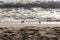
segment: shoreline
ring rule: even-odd
[[[60,27],[60,24],[10,24],[4,23],[6,24],[2,23],[2,25],[0,22],[0,27],[24,27],[28,26],[28,27],[32,26],[39,27]]]

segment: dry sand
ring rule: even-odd
[[[55,27],[60,25],[55,24],[0,24],[0,40],[41,40],[39,39],[44,40],[60,40],[60,27]],[[19,28],[20,27],[22,28]],[[44,27],[44,28],[43,29],[43,27]]]

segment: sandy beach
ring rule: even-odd
[[[42,27],[60,27],[60,24],[3,24],[5,23],[1,24],[0,22],[0,27],[21,27],[30,26],[34,26],[39,27],[37,26]]]

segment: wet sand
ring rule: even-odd
[[[6,24],[8,23],[4,24],[6,23],[1,24],[0,22],[0,27],[21,27],[30,26],[34,26],[45,27],[60,27],[60,24]]]

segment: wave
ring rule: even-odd
[[[0,8],[36,8],[34,7],[38,8],[36,7],[45,8],[60,8],[60,2],[36,2],[38,3],[32,2],[34,3],[25,3],[27,4],[21,3],[6,3],[0,4]]]

